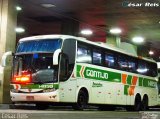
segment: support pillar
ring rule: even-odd
[[[150,57],[149,54],[149,50],[150,50],[149,46],[139,45],[137,49],[138,53],[139,56],[146,57]]]
[[[61,33],[65,35],[69,35],[78,36],[79,30],[79,22],[71,19],[64,19],[62,23],[61,32]]]
[[[121,41],[120,37],[116,35],[115,36],[113,35],[108,35],[107,38],[106,43],[113,46],[118,47],[120,47]]]
[[[8,51],[15,51],[16,37],[15,29],[17,21],[17,13],[15,7],[17,2],[15,1],[17,0],[0,0],[0,62],[3,54],[4,53]],[[1,70],[0,73],[0,103],[10,103],[10,93],[9,95],[10,88],[10,84],[11,70],[11,66],[6,66],[8,67],[1,67],[0,70]]]

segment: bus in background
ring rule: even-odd
[[[127,108],[127,110],[147,110],[151,106],[157,106],[158,92],[157,81],[158,83],[157,65],[155,61],[136,56],[116,48],[101,44],[89,41],[83,38],[66,35],[43,35],[41,36],[36,36],[20,39],[15,53],[13,57],[13,69],[12,74],[10,95],[13,103],[35,103],[38,108],[41,109],[46,107],[50,104],[60,103],[64,103],[71,104],[73,108],[79,110],[83,110],[89,104],[93,105],[97,105],[101,110],[113,110],[117,106],[122,106]]]

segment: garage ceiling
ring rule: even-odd
[[[148,2],[153,3],[159,3],[159,7],[154,6],[152,7],[126,7],[126,0],[18,0],[18,3],[24,10],[18,13],[18,25],[21,26],[27,27],[29,33],[25,35],[46,34],[56,33],[60,32],[60,26],[59,24],[61,20],[66,19],[71,19],[79,22],[81,28],[89,28],[93,29],[95,33],[94,35],[97,39],[106,39],[106,37],[109,33],[109,29],[113,27],[120,27],[123,31],[121,35],[122,41],[131,42],[131,38],[138,35],[145,37],[146,43],[142,45],[150,46],[152,49],[156,50],[157,56],[159,56],[160,44],[160,0],[130,0],[131,3],[144,3]],[[48,8],[41,5],[43,4],[51,4],[55,6]],[[47,27],[47,24],[51,24],[49,25],[53,27]],[[46,23],[46,28],[44,28]],[[101,41],[103,40],[98,40]]]

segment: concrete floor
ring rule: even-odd
[[[33,108],[35,107],[20,107],[17,109],[9,109],[6,104],[2,106],[0,106],[0,119],[160,119],[160,111],[152,109],[154,110],[143,112],[128,112],[122,109],[121,110],[111,111],[100,111],[95,108],[86,109],[85,111],[74,111],[72,108],[68,107],[50,107],[49,109],[45,110],[37,110]]]

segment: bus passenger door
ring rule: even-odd
[[[60,101],[63,102],[75,102],[76,98],[76,81],[74,77],[73,79],[73,75],[72,77],[74,71],[75,61],[76,44],[76,40],[72,39],[66,39],[63,44],[62,53],[60,54],[59,69],[59,93]]]

